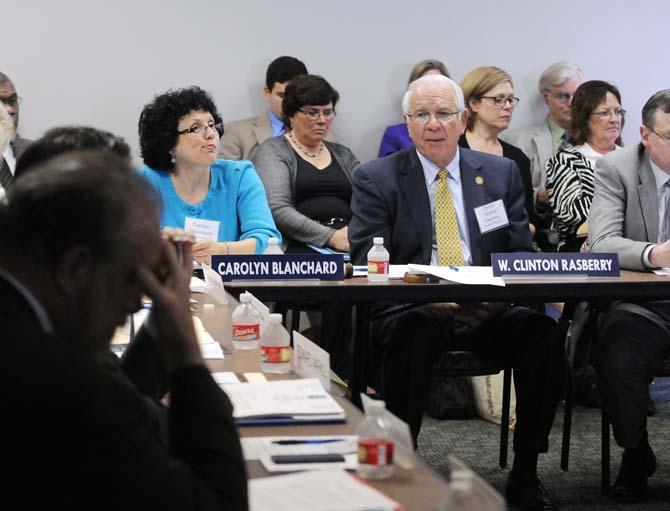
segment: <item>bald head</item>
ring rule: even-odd
[[[416,92],[423,89],[429,88],[437,90],[443,90],[448,93],[453,95],[456,106],[459,112],[464,109],[464,98],[462,90],[458,84],[446,76],[440,75],[425,75],[410,83],[406,92],[403,98],[402,107],[405,114],[409,113],[409,107],[412,95]]]

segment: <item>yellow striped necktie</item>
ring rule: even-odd
[[[464,261],[456,213],[450,190],[447,181],[449,174],[446,169],[440,169],[438,173],[438,179],[436,184],[435,197],[435,225],[437,245],[438,262],[440,266],[454,265],[464,265]]]

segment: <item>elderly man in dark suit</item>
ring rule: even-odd
[[[17,132],[19,123],[19,98],[13,83],[6,74],[0,72],[0,101],[13,121],[14,127],[14,135],[9,144],[0,155],[0,188],[7,190],[11,187],[16,166],[16,162],[26,148],[30,145],[31,141],[18,136]]]
[[[3,483],[7,502],[20,502],[28,510],[52,505],[74,509],[208,509],[247,510],[247,496],[245,467],[229,400],[210,375],[204,363],[194,331],[188,300],[191,263],[189,241],[161,239],[157,203],[148,185],[126,160],[107,152],[69,153],[40,164],[18,180],[0,207],[0,395],[0,433],[4,441],[3,458],[12,468]],[[140,378],[129,377],[108,361],[109,343],[116,328],[141,307],[143,293],[153,300],[151,315],[129,348],[143,361]],[[170,393],[166,439],[158,428],[153,399],[167,389]],[[184,250],[180,263],[177,248]]]
[[[616,151],[596,164],[594,197],[589,216],[589,238],[592,252],[617,252],[621,267],[638,271],[670,266],[670,89],[660,91],[649,99],[642,110],[641,143]],[[670,355],[670,301],[638,303],[615,303],[602,315],[599,329],[596,368],[599,390],[603,399],[603,405],[611,420],[615,439],[624,449],[619,473],[611,492],[612,497],[622,502],[634,502],[645,498],[648,487],[647,480],[656,470],[656,460],[647,438],[646,418],[649,399],[649,382],[668,362]]]
[[[492,252],[532,250],[518,169],[511,160],[458,147],[458,140],[464,129],[467,117],[461,88],[445,76],[426,76],[412,83],[403,100],[403,106],[414,147],[363,165],[355,175],[349,235],[353,264],[364,264],[374,236],[382,236],[392,264],[460,264],[489,265]],[[555,509],[536,474],[538,454],[547,450],[549,433],[563,385],[565,367],[562,343],[555,322],[544,315],[521,307],[487,304],[464,307],[454,304],[419,307],[374,324],[374,335],[379,338],[382,352],[381,390],[390,410],[408,422],[415,438],[418,434],[432,366],[441,351],[447,348],[465,347],[513,367],[517,396],[517,425],[514,437],[515,459],[506,490],[508,500],[524,509]],[[494,210],[499,222],[479,222],[475,209],[483,205]]]

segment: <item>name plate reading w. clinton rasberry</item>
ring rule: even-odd
[[[620,276],[618,255],[613,253],[520,253],[492,253],[492,268],[494,277],[517,276],[538,276],[542,275],[563,276],[577,275],[594,277],[595,276]]]
[[[324,255],[320,254],[291,254],[289,255],[250,255],[212,256],[212,267],[221,277],[223,281],[242,280],[344,280],[344,263],[343,256],[339,254]]]

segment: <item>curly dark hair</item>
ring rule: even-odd
[[[613,94],[621,105],[621,95],[617,87],[607,82],[598,80],[591,80],[581,84],[575,92],[572,103],[572,113],[571,124],[568,130],[568,137],[571,144],[575,146],[583,145],[591,135],[589,125],[589,121],[591,116],[600,103],[604,101],[608,92]],[[621,137],[619,136],[615,142],[618,145],[622,145]],[[621,129],[624,125],[625,119],[622,118]]]
[[[291,128],[290,118],[306,105],[322,106],[332,103],[334,110],[340,95],[323,77],[315,75],[301,75],[290,81],[285,90],[285,95],[282,103],[283,119],[284,123],[287,128]]]
[[[169,90],[163,94],[155,96],[153,101],[145,106],[140,116],[138,128],[140,141],[140,153],[145,164],[155,170],[173,171],[174,165],[170,151],[176,146],[178,135],[177,131],[179,120],[193,111],[204,111],[211,114],[216,124],[222,123],[222,119],[211,96],[204,90],[197,86],[173,90]],[[218,135],[223,136],[223,128]]]

